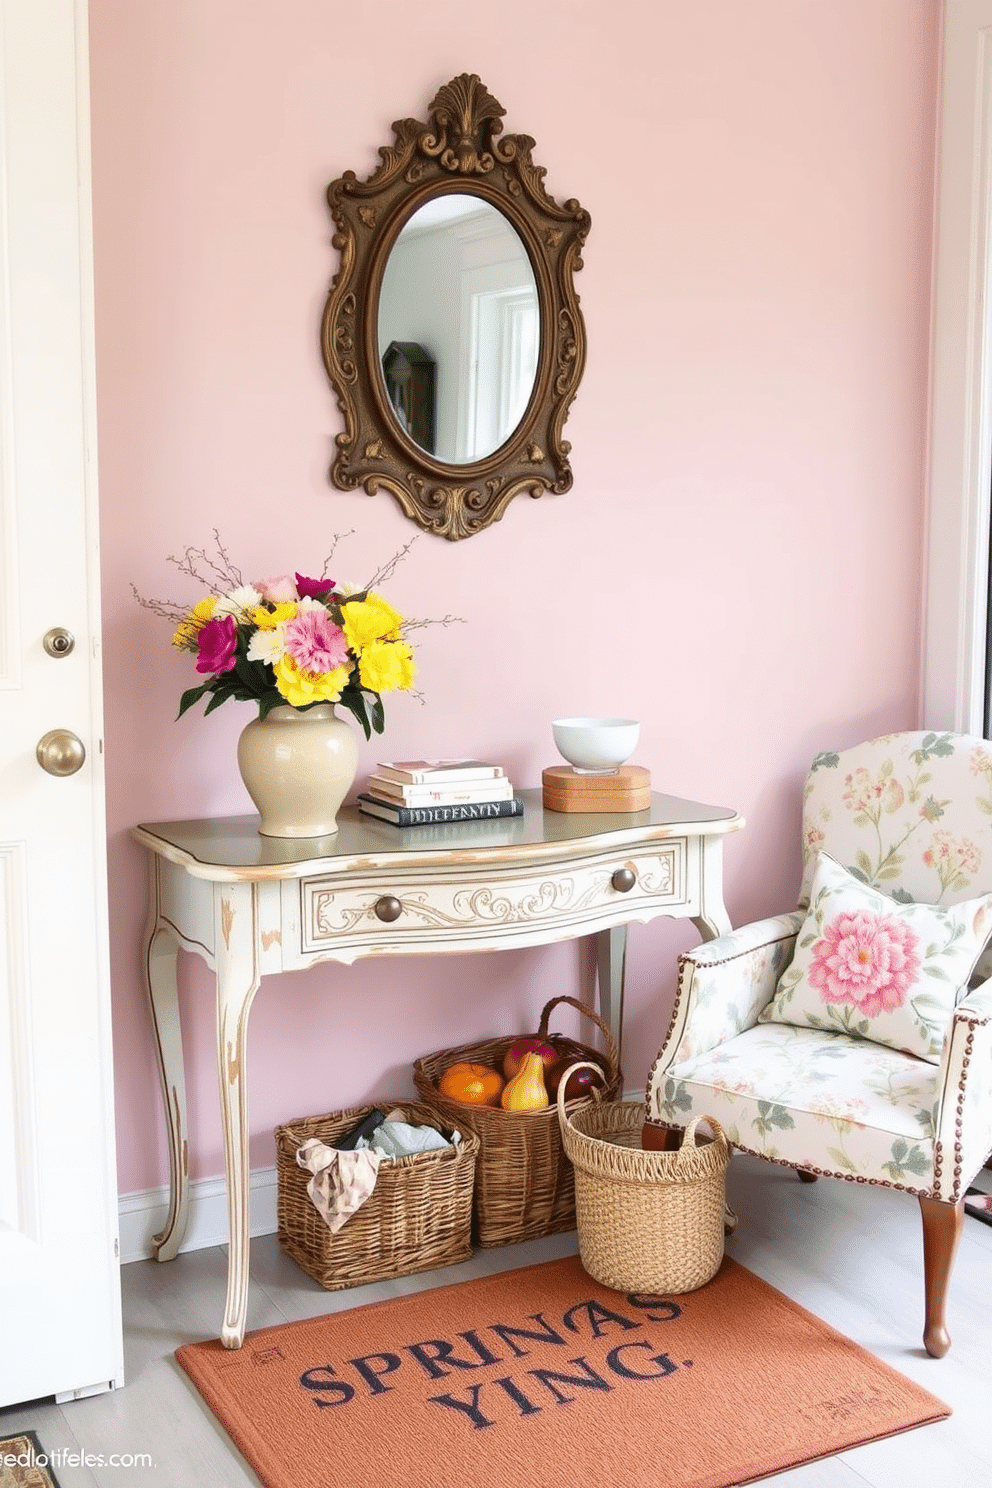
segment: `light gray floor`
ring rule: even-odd
[[[952,1418],[767,1480],[783,1488],[940,1488],[944,1483],[979,1488],[992,1486],[992,1227],[968,1218],[955,1267],[948,1320],[955,1345],[943,1361],[933,1361],[922,1350],[922,1273],[919,1211],[915,1200],[891,1191],[827,1180],[805,1186],[791,1172],[736,1154],[728,1178],[728,1197],[740,1216],[739,1231],[727,1243],[727,1253],[952,1406]],[[0,1410],[0,1436],[33,1427],[46,1447],[97,1454],[151,1454],[155,1467],[61,1466],[57,1474],[62,1488],[140,1488],[144,1486],[240,1488],[259,1483],[171,1357],[181,1343],[218,1335],[226,1283],[226,1255],[221,1247],[183,1254],[172,1263],[140,1262],[123,1267],[126,1388],[59,1407],[49,1400]],[[477,1252],[463,1265],[365,1288],[326,1294],[282,1254],[273,1235],[253,1241],[249,1329],[352,1307],[379,1298],[545,1260],[577,1250],[575,1232],[524,1245]],[[614,1483],[576,1484],[576,1488],[625,1488],[621,1477]],[[398,1477],[384,1488],[415,1488]],[[335,1488],[347,1488],[347,1475],[334,1474]],[[992,1173],[985,1171],[983,1186],[992,1190]]]

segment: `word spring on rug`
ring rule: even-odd
[[[483,1458],[488,1478],[507,1488],[574,1488],[575,1483],[600,1483],[606,1488],[726,1488],[948,1415],[948,1407],[726,1257],[716,1278],[699,1291],[675,1298],[615,1293],[592,1280],[574,1257],[249,1334],[241,1351],[225,1351],[217,1340],[178,1349],[179,1361],[267,1488],[379,1488],[386,1482],[436,1488],[472,1481]]]

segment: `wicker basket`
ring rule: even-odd
[[[671,1152],[640,1150],[644,1102],[615,1103],[594,1098],[571,1111],[559,1103],[558,1112],[564,1148],[574,1167],[579,1251],[584,1268],[600,1283],[620,1291],[677,1294],[696,1290],[714,1277],[723,1259],[725,1230],[725,1177],[731,1154],[723,1129],[713,1117],[698,1117],[685,1129],[681,1148]],[[696,1130],[701,1121],[709,1124],[715,1136],[697,1145]]]
[[[555,1106],[540,1110],[514,1112],[453,1101],[440,1093],[436,1083],[448,1065],[463,1060],[498,1066],[519,1034],[450,1048],[419,1059],[414,1066],[414,1081],[419,1095],[445,1122],[476,1133],[481,1142],[475,1182],[476,1240],[481,1247],[499,1246],[575,1228],[575,1189],[572,1168],[564,1153]],[[621,1079],[615,1042],[607,1025],[579,1001],[566,995],[549,1000],[542,1012],[537,1036],[553,1044],[563,1056],[588,1063],[588,1048],[568,1037],[547,1031],[553,1008],[564,1003],[578,1010],[601,1030],[606,1045],[607,1083],[604,1095],[612,1100],[620,1093]],[[569,1110],[579,1102],[568,1102]]]
[[[296,1150],[310,1137],[332,1145],[375,1108],[370,1105],[324,1115],[297,1119],[276,1129],[278,1196],[278,1237],[281,1248],[326,1290],[337,1290],[464,1261],[472,1254],[471,1236],[473,1181],[479,1146],[478,1139],[462,1124],[456,1124],[463,1139],[453,1147],[428,1151],[380,1163],[373,1193],[337,1232],[332,1233],[306,1191],[311,1174],[296,1163]],[[411,1124],[432,1126],[448,1138],[454,1128],[424,1104],[403,1100],[387,1102],[384,1098],[377,1103],[382,1110],[400,1109]]]

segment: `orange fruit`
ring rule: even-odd
[[[447,1067],[443,1072],[438,1082],[438,1090],[450,1099],[475,1105],[498,1106],[505,1081],[497,1070],[485,1065],[464,1061],[460,1061]]]

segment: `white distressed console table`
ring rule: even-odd
[[[225,1148],[230,1236],[227,1302],[221,1337],[226,1348],[240,1348],[246,1325],[249,1249],[247,1024],[251,1002],[263,976],[331,961],[347,963],[369,955],[450,953],[539,945],[596,933],[600,1008],[620,1047],[626,924],[662,916],[689,917],[706,940],[730,929],[722,894],[722,839],[744,822],[734,811],[655,794],[648,810],[620,815],[545,812],[540,790],[522,792],[527,806],[521,818],[399,830],[344,807],[334,837],[300,840],[261,837],[256,816],[140,825],[131,833],[149,852],[150,884],[146,971],[170,1140],[171,1192],[166,1228],[153,1241],[159,1261],[174,1258],[185,1234],[188,1198],[188,1134],[177,976],[177,948],[200,955],[216,973],[218,1073]]]

